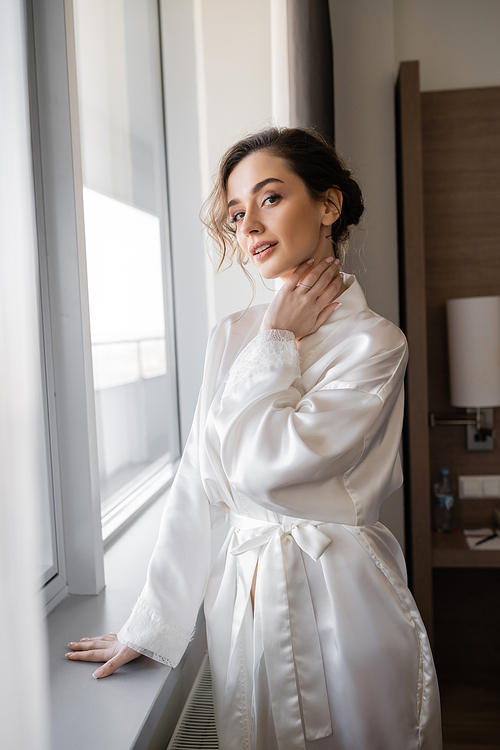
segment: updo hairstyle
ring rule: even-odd
[[[222,157],[212,190],[202,208],[201,218],[215,244],[220,260],[217,271],[219,271],[227,257],[232,263],[234,257],[248,275],[244,267],[249,260],[236,241],[236,228],[230,220],[227,207],[227,184],[229,176],[238,163],[250,154],[263,150],[284,159],[292,172],[301,178],[313,199],[319,202],[328,189],[337,188],[343,193],[343,200],[340,216],[332,226],[330,236],[335,257],[344,261],[346,244],[349,237],[349,228],[358,224],[364,209],[360,188],[334,147],[322,136],[313,130],[302,128],[272,127],[248,136],[234,144]]]

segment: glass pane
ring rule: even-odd
[[[39,588],[46,583],[57,573],[55,531],[54,502],[50,471],[50,458],[48,428],[48,418],[45,413],[44,394],[45,386],[42,375],[40,379],[39,398],[37,411],[38,433],[38,443],[40,447],[40,480],[41,510],[39,519],[41,534],[41,540],[38,584]]]
[[[102,509],[107,512],[128,492],[178,455],[178,427],[173,340],[170,334],[171,300],[168,284],[166,242],[168,237],[164,135],[161,92],[158,5],[150,0],[74,0],[84,192],[84,217],[92,343]]]

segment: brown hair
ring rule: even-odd
[[[349,227],[358,224],[364,209],[361,190],[336,150],[327,139],[311,129],[300,128],[272,127],[250,135],[234,144],[222,157],[213,188],[202,208],[201,218],[216,246],[220,259],[217,272],[228,257],[232,263],[234,256],[252,282],[253,280],[244,267],[248,260],[236,240],[236,228],[229,218],[227,207],[227,182],[230,174],[240,161],[250,154],[261,150],[265,150],[284,159],[293,173],[302,179],[311,196],[318,202],[328,189],[335,187],[342,192],[343,200],[340,216],[333,225],[330,237],[332,242],[334,255],[344,260],[346,243],[349,237]]]

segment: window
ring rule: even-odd
[[[43,367],[40,401],[40,440],[45,452],[43,525],[45,542],[40,561],[40,580],[49,612],[67,593],[96,594],[104,586],[103,547],[131,517],[166,488],[174,474],[180,451],[171,264],[170,259],[166,164],[158,12],[157,3],[134,0],[76,0],[72,3],[27,3],[30,104],[40,280],[40,337]]]
[[[170,465],[179,456],[179,437],[169,258],[165,154],[160,59],[158,10],[156,2],[113,0],[74,0],[78,101],[83,173],[83,200],[100,486],[103,521],[111,518],[142,485]]]

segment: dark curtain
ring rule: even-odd
[[[328,0],[287,0],[289,68],[290,82],[290,114],[292,126],[313,127],[323,135],[334,141],[334,98],[333,51]]]

